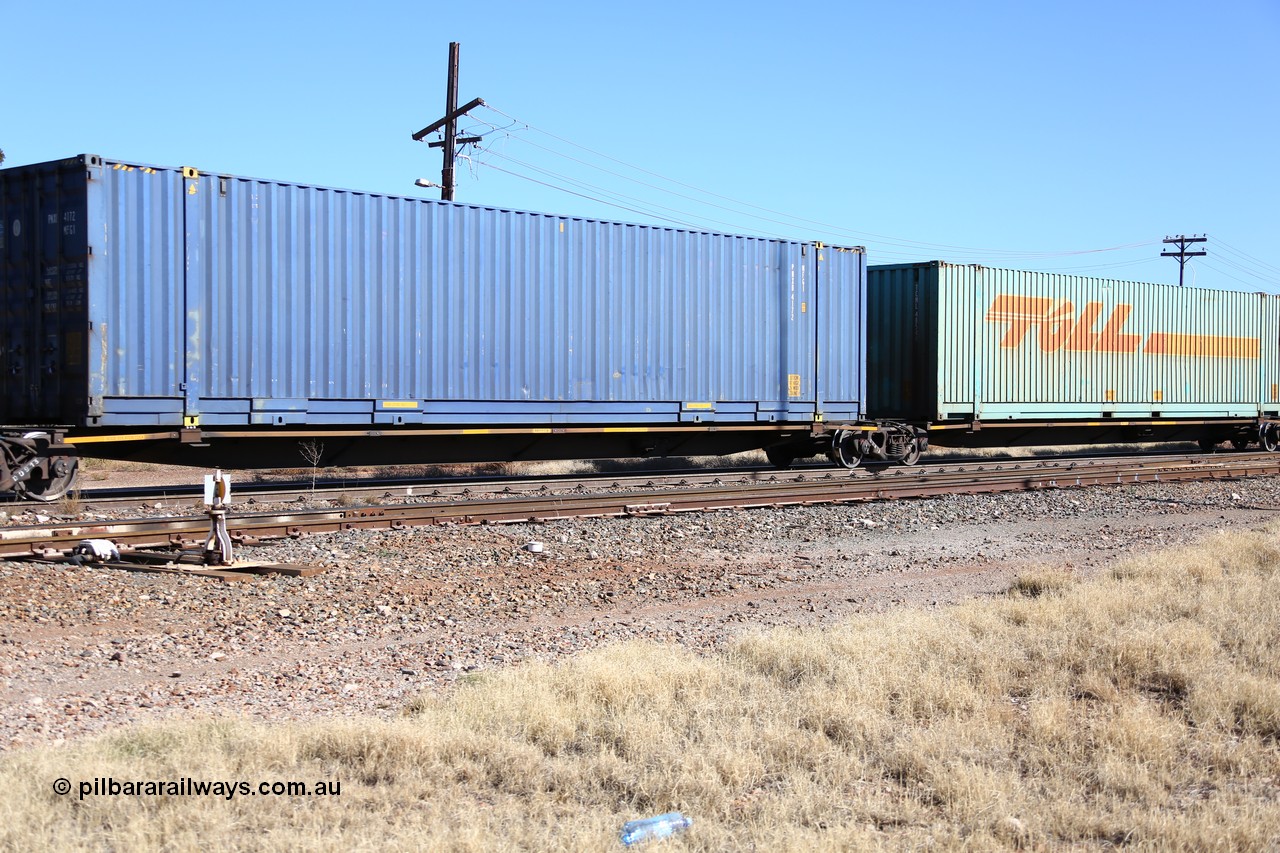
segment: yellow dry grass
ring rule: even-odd
[[[1048,571],[1021,579],[1006,597],[930,612],[907,610],[852,620],[833,630],[784,630],[746,636],[721,653],[702,657],[674,648],[622,643],[557,665],[530,665],[465,679],[449,695],[421,697],[395,722],[356,718],[286,726],[215,720],[132,730],[62,747],[24,750],[0,760],[0,848],[151,850],[608,850],[625,819],[679,808],[694,818],[694,828],[661,844],[667,850],[1059,849],[1266,850],[1280,846],[1280,571],[1280,523],[1262,531],[1213,537],[1194,548],[1129,560],[1100,580],[1078,583]],[[78,784],[92,778],[341,781],[338,797],[77,796]],[[50,786],[60,776],[73,781],[72,794],[59,797]]]

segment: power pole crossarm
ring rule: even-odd
[[[414,141],[420,141],[426,136],[438,130],[450,121],[455,121],[465,115],[476,107],[485,105],[484,99],[476,98],[423,129],[411,135]]]
[[[1183,277],[1187,259],[1192,257],[1207,256],[1207,251],[1187,251],[1188,246],[1197,243],[1207,243],[1207,236],[1198,236],[1188,237],[1182,234],[1176,237],[1168,237],[1163,240],[1163,244],[1173,244],[1178,246],[1178,252],[1162,252],[1161,257],[1174,257],[1178,259],[1180,267],[1179,274],[1179,287],[1183,286]]]

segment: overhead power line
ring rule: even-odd
[[[491,143],[477,148],[472,168],[486,168],[551,189],[674,226],[687,229],[741,231],[740,218],[746,218],[772,227],[759,228],[760,235],[793,240],[795,229],[820,230],[822,240],[864,242],[871,246],[876,257],[891,262],[943,257],[962,263],[966,257],[984,263],[1000,264],[1018,260],[1045,261],[1102,254],[1123,253],[1158,245],[1160,241],[1142,241],[1090,249],[1040,251],[988,248],[927,242],[841,227],[798,216],[712,192],[635,165],[541,129],[486,103],[478,107],[502,118],[494,122],[474,113],[467,116],[471,124],[463,131]],[[502,141],[517,143],[559,159],[689,204],[665,203],[612,189],[571,174],[575,169],[558,170],[498,149],[494,143]],[[1280,278],[1280,269],[1220,242],[1216,243],[1233,257],[1228,258],[1219,253],[1218,262],[1274,288]],[[1153,263],[1150,255],[1108,262],[1055,266],[1054,270],[1068,273],[1120,269]],[[732,221],[688,209],[692,207],[720,211],[736,218]],[[613,168],[563,150],[566,146],[621,168]],[[528,134],[536,133],[556,142],[559,146],[541,144]],[[1250,283],[1211,266],[1215,273],[1242,283]],[[502,160],[509,168],[500,167],[494,160]],[[1200,256],[1189,252],[1187,258]]]
[[[648,216],[655,216],[650,212],[627,207],[592,196],[532,178],[488,163],[487,167],[506,174],[585,199],[602,202],[630,212]],[[664,217],[657,216],[658,218],[678,226],[685,227],[684,223]]]
[[[589,189],[604,195],[626,200],[634,204],[663,211],[687,218],[682,220],[667,220],[679,223],[694,230],[707,230],[705,225],[696,223],[690,220],[697,219],[705,222],[732,228],[732,223],[701,216],[697,216],[622,193],[606,189],[572,177],[558,173],[496,151],[489,151],[488,154],[521,166],[543,175],[559,179],[581,188]],[[610,203],[604,198],[595,198],[605,203]]]
[[[818,227],[833,235],[844,236],[859,240],[870,237],[890,245],[930,252],[943,250],[950,254],[961,253],[986,257],[1002,256],[1008,259],[1039,259],[1108,252],[1154,245],[1154,240],[1093,249],[1054,251],[1030,251],[989,248],[933,243],[837,226],[796,216],[712,192],[629,163],[534,126],[487,103],[484,108],[507,119],[512,123],[631,170],[697,193],[731,203],[736,207],[728,207],[668,190],[572,156],[513,134],[511,138],[568,160],[662,192],[670,193],[694,202],[732,212],[736,214],[793,228],[798,224]],[[743,207],[784,218],[780,220],[742,211]],[[498,127],[490,122],[489,127]]]
[[[1245,266],[1263,273],[1266,276],[1273,278],[1280,276],[1280,267],[1265,262],[1239,250],[1215,236],[1215,243],[1220,253],[1224,251],[1236,258]]]

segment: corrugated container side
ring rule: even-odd
[[[6,422],[74,425],[287,423],[804,421],[829,404],[832,417],[856,418],[864,405],[865,262],[861,253],[808,244],[568,218],[128,164],[89,156],[0,171],[3,328],[10,342],[0,353],[0,394]]]
[[[810,319],[796,310],[812,288],[801,244],[549,216],[214,176],[187,181],[189,388],[201,398],[388,398],[410,400],[586,402],[692,402],[751,401],[788,406],[788,376],[802,376],[796,399],[813,400]]]
[[[915,410],[933,420],[976,417],[984,420],[1023,419],[1254,417],[1275,409],[1271,388],[1277,370],[1276,298],[1258,294],[937,263],[918,266],[922,280],[936,282],[937,343],[936,394],[930,407]],[[871,270],[871,300],[876,302],[881,284],[900,280],[910,267],[898,266]],[[897,334],[905,334],[901,306],[886,311],[898,323]]]
[[[1259,390],[1258,397],[1263,403],[1263,414],[1271,416],[1280,416],[1280,295],[1269,295],[1259,294],[1262,320],[1261,334],[1262,346]]]
[[[817,359],[818,411],[828,420],[857,420],[866,408],[866,343],[867,314],[865,253],[860,249],[823,247],[818,249],[818,279],[814,305],[801,307],[815,313],[818,346]]]
[[[105,398],[154,399],[153,409],[181,412],[183,364],[184,262],[183,201],[180,171],[97,161],[89,163],[87,188],[89,257],[89,354],[91,415],[101,415]]]

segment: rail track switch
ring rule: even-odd
[[[206,475],[204,482],[204,499],[210,519],[210,531],[205,542],[203,552],[205,565],[231,566],[234,562],[231,539],[228,532],[226,519],[227,511],[226,507],[230,504],[230,477],[219,470],[213,475]]]

